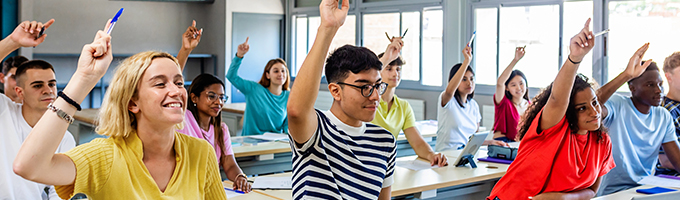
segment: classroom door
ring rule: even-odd
[[[282,45],[283,41],[283,26],[284,15],[274,14],[235,13],[233,13],[232,42],[232,54],[230,58],[234,57],[237,51],[238,45],[245,41],[246,37],[250,37],[249,41],[250,49],[244,58],[238,73],[244,79],[258,82],[262,75],[265,66],[268,61],[275,58],[279,58],[283,57]],[[232,86],[232,90],[231,95],[232,103],[245,102],[245,98],[242,92]]]

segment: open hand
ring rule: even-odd
[[[248,43],[249,37],[247,37],[245,42],[241,44],[237,47],[237,52],[236,56],[240,58],[244,58],[243,57],[249,50],[249,45]]]
[[[44,23],[33,21],[25,21],[18,25],[15,29],[10,35],[9,37],[13,42],[17,44],[21,47],[34,47],[40,44],[45,40],[46,34],[42,35],[43,36],[38,37],[43,27],[46,29],[50,27],[56,20],[52,19],[47,22],[43,24]]]
[[[196,24],[195,20],[193,20],[192,25],[188,27],[184,34],[182,36],[182,48],[192,50],[199,44],[202,34],[203,29],[200,29],[196,28]]]
[[[636,51],[634,55],[630,58],[628,65],[625,70],[624,73],[631,79],[640,76],[652,62],[651,58],[650,60],[645,61],[644,65],[641,65],[642,58],[649,47],[649,43],[646,43]]]
[[[323,0],[319,6],[321,21],[321,27],[335,28],[337,29],[343,25],[349,9],[349,0],[342,0],[341,9],[338,9],[339,5],[339,0]]]

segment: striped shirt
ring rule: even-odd
[[[381,189],[391,186],[394,182],[393,177],[395,165],[396,149],[395,138],[391,133],[380,127],[369,123],[364,123],[359,127],[352,127],[341,122],[329,111],[323,112],[316,109],[318,125],[316,132],[307,142],[297,145],[291,136],[290,142],[293,154],[293,199],[378,199]]]
[[[675,131],[676,135],[680,138],[680,102],[669,98],[665,96],[663,101],[662,102],[662,106],[668,110],[673,118],[675,118],[673,120],[675,127]]]

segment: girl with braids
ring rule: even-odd
[[[554,82],[533,99],[531,107],[525,112],[518,135],[521,143],[517,158],[510,166],[507,172],[495,186],[487,199],[491,200],[530,199],[589,199],[594,197],[599,187],[601,177],[610,171],[615,165],[611,152],[611,142],[609,137],[603,129],[601,121],[601,106],[599,102],[607,100],[597,96],[593,84],[588,83],[588,78],[576,74],[580,62],[593,47],[595,43],[593,34],[589,29],[590,18],[588,19],[583,29],[570,40],[570,55],[560,70]],[[628,68],[637,69],[639,65],[629,64]]]
[[[219,165],[223,168],[228,179],[234,182],[233,186],[235,190],[250,192],[251,188],[251,184],[247,182],[247,178],[238,165],[235,160],[231,146],[230,136],[227,125],[221,121],[221,109],[226,99],[224,92],[224,83],[212,74],[201,74],[194,79],[188,90],[188,103],[184,121],[185,125],[183,129],[177,132],[198,138],[204,139],[210,143],[215,150]]]

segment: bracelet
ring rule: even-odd
[[[72,116],[69,115],[60,109],[55,107],[52,103],[50,103],[47,108],[52,111],[56,113],[59,117],[65,120],[70,124],[72,124],[74,120]]]
[[[570,55],[568,55],[568,59],[571,63],[576,64],[580,64],[581,62],[582,61],[577,62],[573,61],[570,57]]]
[[[239,176],[243,176],[247,181],[247,177],[245,173],[241,173],[239,174],[235,177],[234,181],[236,181],[236,178],[237,180]]]
[[[82,110],[81,106],[69,97],[64,93],[62,92],[64,91],[59,91],[58,94],[58,96],[62,98],[67,102],[73,106],[78,110],[76,111],[80,111]]]

